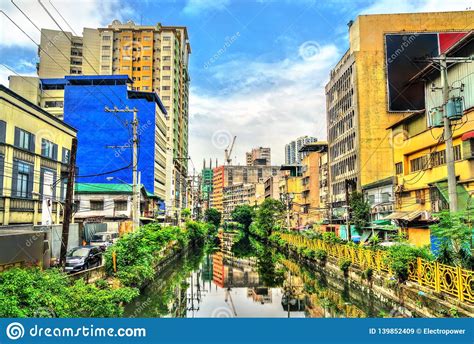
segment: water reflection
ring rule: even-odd
[[[126,316],[133,317],[321,317],[377,317],[389,315],[391,310],[371,296],[361,292],[338,280],[332,280],[322,273],[306,267],[250,237],[246,237],[236,233],[221,233],[219,243],[216,248],[209,245],[191,252],[173,263],[164,271],[143,291],[141,296],[126,308]]]

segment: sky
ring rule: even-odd
[[[474,7],[473,0],[396,0],[335,0],[329,1],[307,0],[175,0],[158,1],[150,0],[136,1],[114,0],[42,0],[43,4],[53,12],[52,5],[56,7],[67,22],[57,19],[66,32],[71,30],[67,24],[77,33],[82,33],[82,27],[103,27],[117,19],[123,21],[132,20],[138,24],[187,25],[192,50],[189,68],[191,78],[189,108],[190,113],[189,136],[190,167],[201,170],[204,158],[224,162],[224,151],[233,136],[237,137],[232,157],[234,163],[245,164],[245,151],[258,146],[272,147],[272,164],[284,163],[284,144],[300,136],[308,135],[326,140],[325,87],[331,69],[348,48],[348,22],[363,14],[463,10]],[[0,82],[8,87],[8,75],[14,74],[5,65],[21,75],[36,75],[37,49],[35,42],[39,42],[40,32],[7,0],[0,0],[2,12],[0,16]],[[58,28],[35,0],[13,0],[39,28]],[[5,14],[11,18],[29,35],[32,40],[10,23]]]

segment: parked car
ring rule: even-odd
[[[102,263],[102,252],[99,247],[91,246],[82,246],[80,247],[76,247],[72,249],[67,253],[66,260],[65,270],[68,272],[75,272],[88,269],[94,267],[100,266]]]
[[[118,240],[119,234],[116,232],[98,232],[93,235],[91,240],[90,241],[90,245],[93,246],[99,247],[102,251],[105,251],[108,247],[112,245]]]

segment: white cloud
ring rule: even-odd
[[[391,0],[378,0],[368,7],[362,10],[360,14],[376,14],[399,13],[422,12],[429,12],[450,11],[465,10],[473,5],[472,0],[452,0],[448,1],[444,0],[399,0],[395,1]]]
[[[128,19],[133,14],[133,10],[128,6],[124,5],[118,0],[90,0],[77,2],[68,0],[56,0],[51,2],[58,10],[71,26],[77,34],[81,35],[84,27],[100,27],[108,24],[114,19]],[[24,34],[2,14],[0,14],[0,46],[5,47],[19,46],[22,47],[30,47],[36,49],[32,41]],[[27,0],[19,0],[15,2],[30,19],[40,28],[59,29],[37,1]],[[40,40],[40,33],[21,13],[9,0],[0,0],[1,8],[10,18],[38,43]],[[48,9],[65,31],[71,31],[68,26],[60,17],[48,1],[44,0],[42,2]]]
[[[188,0],[183,10],[184,13],[190,15],[196,15],[204,11],[209,10],[223,10],[226,6],[230,4],[230,0]]]
[[[293,55],[275,62],[258,61],[242,58],[210,68],[212,75],[210,80],[223,87],[219,92],[210,93],[195,87],[191,88],[190,103],[190,151],[195,163],[203,158],[218,158],[222,163],[224,154],[222,145],[213,144],[212,139],[214,133],[223,131],[237,136],[236,145],[233,154],[234,162],[244,163],[245,152],[255,146],[268,146],[272,148],[272,159],[275,164],[284,163],[284,144],[301,135],[313,135],[321,139],[326,138],[325,99],[324,86],[328,78],[330,69],[340,57],[340,53],[334,45],[314,46],[315,42],[310,42],[311,54],[302,54],[296,49]],[[309,43],[300,46],[307,48]]]

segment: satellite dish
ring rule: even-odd
[[[116,19],[112,21],[112,24],[115,25],[121,25],[121,24],[120,20]]]

